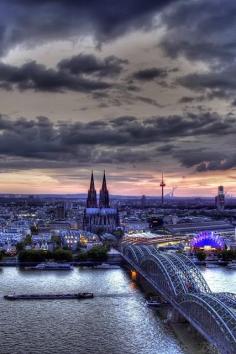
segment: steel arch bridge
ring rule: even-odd
[[[192,261],[184,255],[176,253],[170,254],[158,251],[154,246],[127,244],[123,243],[121,247],[122,255],[126,262],[151,284],[153,288],[185,318],[212,344],[223,354],[236,354],[236,294],[228,293],[216,293],[212,292],[201,273]]]

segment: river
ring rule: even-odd
[[[70,272],[48,272],[22,271],[16,268],[9,268],[5,267],[0,272],[0,354],[7,354],[137,354],[186,354],[180,343],[170,329],[156,314],[152,309],[146,307],[143,295],[123,270],[86,270],[76,268]],[[88,300],[23,301],[11,302],[4,300],[2,296],[9,293],[69,293],[80,292],[93,292],[97,295],[94,299]],[[236,272],[220,268],[203,270],[204,275],[213,290],[222,291],[232,291],[236,293]]]

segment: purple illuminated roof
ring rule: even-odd
[[[204,248],[205,246],[209,246],[213,248],[220,249],[224,249],[225,245],[223,238],[213,232],[205,231],[203,232],[201,232],[190,241],[190,246],[193,248]]]

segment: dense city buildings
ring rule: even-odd
[[[89,189],[87,195],[71,196],[0,196],[0,244],[1,266],[15,265],[25,269],[21,274],[37,267],[45,267],[58,272],[64,269],[73,273],[87,274],[90,281],[94,269],[99,269],[98,276],[100,272],[115,269],[120,272],[125,260],[123,252],[125,248],[134,247],[141,247],[136,260],[145,252],[150,252],[145,255],[152,258],[151,253],[155,251],[160,260],[172,259],[167,268],[167,274],[171,272],[175,281],[181,273],[177,268],[170,270],[176,260],[178,266],[183,266],[183,261],[190,265],[191,273],[185,269],[184,273],[188,280],[195,264],[195,274],[200,271],[197,267],[204,269],[221,267],[226,272],[233,272],[236,268],[236,198],[224,198],[224,208],[215,210],[215,198],[179,198],[172,196],[165,196],[164,203],[161,197],[150,197],[146,196],[128,197],[110,195],[108,190],[106,176],[104,172],[100,190],[98,195],[95,186],[94,176],[92,172]],[[131,270],[132,281],[137,281],[137,270]],[[78,271],[73,267],[86,267],[86,272]],[[190,286],[188,282],[184,285],[188,291]],[[219,195],[222,196],[223,188],[219,188]],[[135,248],[129,255],[135,255]]]

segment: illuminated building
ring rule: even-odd
[[[200,233],[190,241],[190,245],[191,249],[196,250],[196,249],[211,250],[223,250],[225,247],[225,243],[222,237],[221,237],[213,232],[206,231]]]

